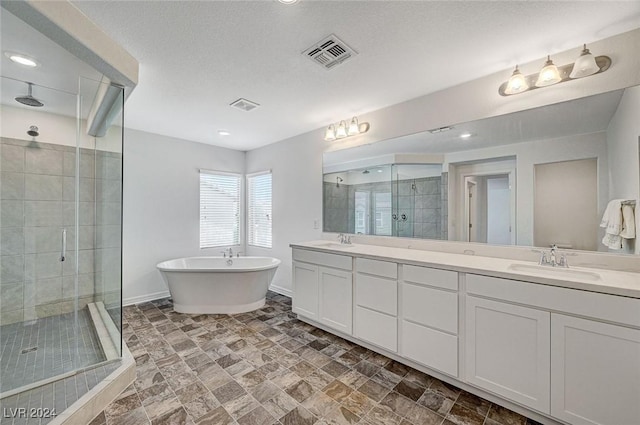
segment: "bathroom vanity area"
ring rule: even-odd
[[[304,321],[544,423],[632,425],[640,422],[640,273],[578,267],[554,268],[526,261],[416,249],[365,244],[342,244],[327,240],[291,244],[293,261],[293,311]]]

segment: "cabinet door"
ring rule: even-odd
[[[320,299],[319,304],[319,321],[337,330],[348,334],[352,334],[352,273],[350,272],[324,267],[320,267],[319,270]]]
[[[640,330],[633,329],[552,313],[551,330],[551,415],[574,425],[609,425],[640,424]]]
[[[534,309],[474,297],[466,296],[466,324],[465,349],[466,379],[469,383],[544,413],[549,413],[550,393],[550,313]]]
[[[318,320],[318,295],[319,267],[311,264],[297,262],[293,262],[293,293],[292,308],[293,312],[312,319]]]

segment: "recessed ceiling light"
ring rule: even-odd
[[[19,64],[29,67],[34,67],[38,66],[38,62],[34,59],[30,57],[20,54],[12,52],[5,52],[5,56],[6,56],[12,61]]]
[[[231,133],[225,130],[218,130],[218,134],[221,136],[229,136],[230,134]]]
[[[298,2],[298,0],[277,0],[280,2],[284,4],[293,4]]]
[[[384,171],[381,169],[376,170],[379,172],[377,173],[381,173]]]
[[[467,132],[460,134],[460,136],[458,137],[465,139],[469,138],[473,135],[471,133]]]

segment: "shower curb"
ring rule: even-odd
[[[87,425],[97,416],[129,386],[136,380],[136,364],[134,359],[123,340],[122,352],[122,364],[114,371],[88,392],[81,397],[49,423],[49,425]]]

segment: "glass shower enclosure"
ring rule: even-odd
[[[0,143],[0,401],[70,376],[89,368],[119,359],[121,355],[121,303],[122,131],[123,89],[107,82],[81,78],[76,93],[34,84],[28,86],[27,81],[2,76],[0,90],[3,94],[0,115],[2,126]],[[29,105],[14,99],[26,93],[29,87],[42,106]]]

